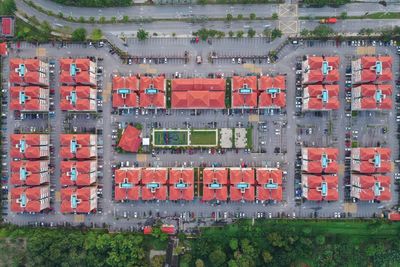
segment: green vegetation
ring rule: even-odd
[[[329,266],[396,266],[400,259],[400,244],[397,239],[400,232],[400,225],[387,223],[383,221],[342,221],[280,220],[256,220],[254,227],[249,219],[223,228],[205,228],[197,238],[182,241],[190,248],[191,260],[190,266],[195,266],[197,260],[201,260],[205,266],[318,266],[322,267]]]
[[[338,7],[338,6],[346,4],[350,2],[350,0],[303,0],[303,2],[306,6],[307,5],[315,7],[322,7],[326,5],[334,7]]]
[[[47,42],[50,40],[51,36],[51,31],[52,31],[50,26],[46,21],[42,24],[37,24],[36,23],[37,27],[31,26],[35,24],[31,23],[27,23],[20,19],[16,19],[16,29],[15,27],[16,35],[16,39],[19,40],[24,40],[30,42]]]
[[[75,6],[88,7],[110,7],[125,6],[129,6],[132,4],[132,0],[52,0],[52,1],[65,5]]]
[[[249,29],[247,33],[248,37],[252,38],[256,35],[256,31],[254,29],[250,28]]]
[[[218,131],[216,130],[193,130],[191,131],[190,142],[191,140],[191,145],[195,146],[200,145],[207,145],[216,146],[218,142],[217,138],[218,136],[217,135]]]
[[[87,34],[86,29],[82,28],[78,28],[72,32],[72,40],[78,42],[82,42],[86,40],[86,36]]]
[[[247,138],[246,148],[250,148],[250,150],[253,146],[253,128],[251,127],[246,129],[246,140]]]
[[[101,30],[96,28],[97,29],[93,29],[91,35],[91,39],[94,41],[98,41],[102,39],[103,35],[103,34]]]
[[[137,37],[140,41],[144,41],[144,40],[148,39],[149,35],[149,32],[148,32],[143,29],[139,29],[137,33]]]
[[[278,14],[274,12],[272,15],[272,19],[275,20],[279,19],[278,18]]]
[[[312,36],[320,38],[326,38],[335,34],[335,33],[332,28],[327,25],[318,25],[317,27],[310,31],[311,30],[303,29],[300,33],[300,35],[305,37],[310,36]]]
[[[221,38],[225,36],[225,34],[224,32],[211,29],[201,28],[203,29],[198,30],[198,31],[193,33],[194,36],[199,36],[200,39],[204,41],[208,39],[209,38],[215,38],[213,37]]]
[[[375,12],[377,13],[372,13],[365,16],[363,16],[363,18],[374,19],[400,19],[400,12]]]
[[[166,249],[166,241],[152,236],[145,236],[141,234],[124,233],[112,234],[102,230],[93,230],[89,231],[81,230],[59,229],[31,228],[20,228],[7,226],[0,228],[0,246],[2,253],[0,253],[0,266],[7,266],[87,266],[148,266],[148,255],[149,251],[157,246],[160,249]]]
[[[226,17],[227,21],[231,21],[233,18],[232,14],[228,13]]]
[[[274,39],[282,37],[282,31],[277,28],[276,28],[272,30],[271,33],[271,39],[274,40]]]
[[[360,35],[364,35],[369,36],[373,34],[374,32],[374,30],[370,28],[364,28],[360,29],[360,30],[358,34]]]
[[[249,16],[250,21],[251,20],[255,20],[256,18],[256,14],[255,13],[251,13]]]
[[[17,10],[16,5],[14,0],[0,0],[0,15],[13,15],[16,10]]]
[[[380,34],[383,41],[389,41],[393,39],[394,38],[399,38],[400,36],[400,27],[398,26],[396,26],[392,28],[386,28],[382,30]]]
[[[238,38],[242,38],[244,34],[245,33],[241,30],[239,30],[238,32],[237,30],[236,37]]]

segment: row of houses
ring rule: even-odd
[[[384,174],[391,172],[392,168],[391,155],[391,150],[388,148],[368,147],[370,148],[353,148],[351,152],[351,167],[352,173],[350,179],[350,196],[361,201],[389,201],[391,198],[391,177]],[[339,150],[335,148],[302,148],[302,195],[306,199],[312,201],[336,201],[339,199],[338,188],[338,174],[339,170],[338,157]]]
[[[392,58],[389,56],[364,56],[352,62],[352,80],[353,84],[352,93],[352,110],[391,110],[393,105],[392,99],[393,89],[391,83],[393,77],[392,70]]]
[[[338,83],[340,79],[339,67],[340,65],[340,60],[339,56],[306,56],[302,63],[302,84],[307,86],[303,90],[302,109],[303,111],[314,110],[336,110],[340,108],[339,93],[339,87]]]
[[[312,148],[302,147],[302,170],[303,172],[301,185],[302,187],[302,196],[309,201],[335,201],[339,200],[338,183],[338,175],[339,167],[338,160],[339,150],[336,148]]]
[[[232,108],[284,108],[286,105],[286,84],[284,76],[280,75],[275,77],[267,76],[263,76],[258,79],[257,76],[233,76],[231,86]],[[166,81],[164,76],[151,77],[143,76],[139,78],[136,76],[113,76],[113,107],[117,109],[136,108],[149,108],[162,109],[166,108]],[[224,109],[228,107],[225,101],[226,97],[226,80],[222,78],[192,78],[188,79],[171,79],[171,108],[176,109]]]
[[[11,211],[16,212],[38,212],[50,208],[50,170],[49,165],[50,139],[48,134],[12,134],[10,137],[10,158],[12,158],[10,169],[10,181],[13,188],[11,188]]]
[[[282,171],[278,169],[272,168],[206,168],[202,170],[202,180],[196,181],[198,188],[202,188],[202,201],[227,201],[228,197],[232,201],[252,201],[256,200],[265,201],[282,201]],[[195,189],[195,172],[194,168],[122,168],[115,170],[115,176],[114,180],[115,186],[115,201],[135,200],[134,201],[141,199],[146,201],[157,200],[171,200],[175,201],[180,200],[192,201],[195,197],[194,193]]]
[[[385,174],[392,172],[391,152],[391,148],[371,147],[366,148],[352,148],[351,168],[352,172],[351,179],[351,188],[350,195],[354,198],[363,201],[387,201],[391,200],[391,177]]]

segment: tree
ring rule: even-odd
[[[251,13],[249,16],[250,20],[255,20],[256,18],[256,14],[255,13]]]
[[[153,256],[151,260],[150,265],[152,267],[163,267],[164,265],[165,259],[165,255],[155,255],[157,256]]]
[[[364,35],[369,36],[373,34],[374,32],[374,30],[370,28],[364,28],[360,29],[360,30],[358,34],[360,35]]]
[[[17,9],[16,6],[15,1],[13,0],[2,0],[0,4],[0,15],[13,15]]]
[[[111,22],[114,23],[116,23],[117,19],[115,16],[112,16],[111,18]]]
[[[304,37],[308,36],[310,33],[311,32],[307,29],[305,28],[301,30],[300,35]]]
[[[236,37],[238,38],[242,38],[244,34],[245,33],[241,30],[239,30],[238,32],[237,30]]]
[[[252,38],[256,35],[256,31],[254,29],[250,28],[249,29],[247,35],[248,33],[248,37]]]
[[[96,28],[94,30],[93,28],[91,35],[91,39],[94,41],[99,41],[103,36],[102,31],[100,29]]]
[[[84,23],[85,22],[85,18],[82,16],[80,16],[78,21],[81,23]]]
[[[271,35],[272,40],[277,39],[275,38],[280,38],[282,35],[282,31],[276,28],[272,30]]]
[[[140,41],[144,41],[144,40],[148,39],[149,35],[150,34],[143,29],[139,29],[137,33],[137,37]]]
[[[317,37],[324,38],[328,37],[334,34],[334,32],[332,28],[327,25],[319,25],[312,31],[313,35]]]
[[[78,42],[82,42],[86,40],[86,38],[87,32],[85,28],[79,28],[75,29],[72,33],[72,40]]]
[[[230,247],[232,251],[236,251],[238,248],[238,240],[236,238],[232,238],[229,243],[229,247]]]
[[[272,15],[272,19],[275,20],[279,19],[278,18],[278,14],[277,13],[273,13]]]
[[[228,13],[226,17],[227,21],[231,21],[233,18],[232,14]]]
[[[348,18],[348,16],[347,12],[343,12],[340,14],[340,18],[343,20]]]
[[[99,23],[103,23],[102,24],[106,22],[106,18],[103,16],[101,16],[99,20]]]
[[[225,263],[226,259],[226,254],[220,249],[216,249],[210,253],[209,258],[210,262],[214,265],[212,266],[217,266],[215,267],[221,266]]]
[[[125,23],[129,22],[129,16],[125,15],[124,15],[122,19],[123,22]]]
[[[317,235],[316,237],[316,241],[317,245],[321,246],[325,244],[325,236],[321,235]]]
[[[270,252],[266,250],[265,249],[262,253],[262,256],[264,263],[268,263],[272,262],[273,257],[272,256]]]
[[[95,21],[95,17],[91,16],[89,18],[90,23],[94,23]]]
[[[237,18],[239,19],[237,20],[243,20],[243,15],[242,14],[238,14]]]
[[[271,36],[272,31],[268,28],[265,28],[263,31],[263,35],[266,37],[270,38]]]
[[[233,31],[229,31],[228,33],[229,37],[233,38],[232,37],[234,36],[234,32]]]
[[[190,261],[191,263],[192,258],[191,254],[186,253],[186,254],[183,255],[180,260],[180,266],[184,266],[189,267],[190,265]]]
[[[63,18],[64,16],[65,15],[61,12],[59,12],[58,15],[58,17]]]
[[[195,267],[204,267],[205,266],[204,263],[202,259],[197,259],[195,262]]]

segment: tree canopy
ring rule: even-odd
[[[13,15],[16,10],[17,10],[16,5],[14,0],[0,0],[0,15]]]
[[[72,33],[72,40],[74,41],[81,42],[86,40],[86,36],[87,34],[86,29],[82,28],[79,28],[75,29]]]
[[[108,7],[125,6],[129,6],[132,4],[132,0],[52,0],[52,1],[65,5],[75,6],[88,7]]]

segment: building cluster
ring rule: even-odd
[[[120,76],[113,76],[113,91],[112,98],[113,108],[120,109],[138,108],[159,109],[166,109],[166,80],[164,76],[151,77],[145,76],[140,77],[140,79],[135,76],[128,76],[124,77]]]
[[[62,188],[61,191],[61,212],[66,213],[89,213],[97,209],[97,187],[95,184],[97,181],[97,163],[96,159],[97,155],[97,136],[93,134],[61,134],[61,144],[60,157],[62,158],[61,165],[61,175],[60,179]]]
[[[302,196],[309,201],[336,201],[339,199],[338,184],[339,181],[338,176],[339,167],[338,162],[338,158],[339,150],[336,148],[320,148],[302,147],[302,172],[303,170],[302,179]]]
[[[247,76],[243,77],[239,76],[234,76],[232,79],[232,108],[239,109],[253,108],[268,109],[281,109],[286,107],[286,83],[285,76],[281,75],[276,76],[261,76],[258,80],[256,76]]]
[[[353,85],[352,92],[352,110],[390,110],[392,107],[392,95],[393,91],[391,83],[392,79],[392,58],[389,56],[363,56],[356,60],[352,61],[352,81]]]
[[[10,85],[10,109],[15,110],[29,112],[49,112],[49,70],[48,63],[38,59],[28,59],[14,58],[10,60],[10,73],[9,77]]]
[[[227,201],[228,197],[232,201],[282,201],[282,171],[278,169],[264,168],[205,168],[202,172],[202,182],[199,181],[196,187],[202,186],[202,201]],[[194,168],[132,168],[126,167],[115,170],[114,180],[115,184],[115,201],[136,200],[171,200],[176,201],[180,200],[191,201],[194,199],[195,184],[195,173]]]
[[[50,209],[50,181],[49,154],[49,146],[50,142],[49,135],[45,134],[12,134],[10,137],[10,158],[12,158],[10,169],[11,171],[10,178],[10,182],[13,187],[11,190],[11,211],[18,213],[26,212],[33,213],[40,212],[44,210]]]
[[[59,60],[60,66],[60,107],[62,111],[92,112],[97,112],[97,90],[95,89],[96,83],[96,63],[87,58],[79,58],[75,59],[67,58],[63,58]]]
[[[361,201],[391,201],[391,176],[387,175],[392,171],[391,152],[390,148],[370,147],[363,147],[361,148],[353,148],[351,155],[351,168],[352,172],[351,179],[351,189],[350,196]]]
[[[340,61],[339,56],[307,56],[302,63],[302,84],[305,86],[303,92],[302,111],[309,111],[336,110],[340,108],[339,94],[339,87],[338,83],[340,79],[340,75],[339,71]]]
[[[171,80],[171,109],[223,109],[230,107],[237,109],[262,108],[269,108],[280,109],[286,107],[286,82],[284,76],[280,75],[275,77],[267,76],[263,76],[258,79],[257,76],[244,76],[246,77],[235,76],[232,78],[231,89],[232,105],[228,107],[225,100],[227,96],[226,81],[224,78],[180,78]],[[153,77],[143,76],[139,78],[136,76],[113,76],[113,107],[117,109],[136,108],[143,108],[166,109],[166,81],[163,76]]]

